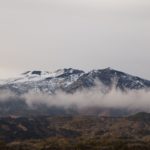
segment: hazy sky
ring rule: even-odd
[[[149,79],[150,79],[150,0],[0,0],[0,78],[9,77],[27,70],[39,69],[44,70],[53,71],[59,68],[66,68],[70,67],[88,70],[100,68],[110,67]]]

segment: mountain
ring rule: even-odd
[[[61,69],[51,73],[46,71],[28,71],[22,74],[18,77],[12,79],[4,80],[0,82],[0,90],[9,90],[14,92],[18,94],[21,94],[29,92],[29,91],[44,92],[51,94],[55,93],[57,90],[61,90],[68,93],[73,93],[76,91],[84,89],[89,89],[96,86],[100,86],[104,85],[107,91],[113,87],[114,87],[123,91],[128,90],[134,90],[145,89],[150,88],[150,81],[134,76],[125,73],[109,68],[104,69],[100,70],[93,70],[89,72],[85,73],[84,71],[70,68],[68,69]],[[100,83],[102,84],[97,84]]]
[[[55,149],[60,150],[64,149],[65,150],[77,150],[75,149],[84,150],[92,149],[95,150],[99,149],[111,150],[150,150],[150,113],[142,112],[137,109],[129,109],[125,107],[102,107],[98,106],[78,107],[73,105],[69,106],[56,106],[40,103],[37,105],[30,106],[26,100],[22,95],[27,95],[33,90],[37,95],[36,100],[39,101],[38,97],[40,93],[47,93],[49,97],[55,97],[58,91],[63,91],[67,95],[73,95],[78,91],[91,91],[96,90],[96,93],[101,92],[107,95],[114,88],[121,91],[125,94],[129,91],[148,90],[150,87],[150,81],[109,68],[87,72],[80,70],[70,68],[68,69],[61,69],[54,72],[40,71],[28,71],[15,78],[0,81],[0,149],[7,150],[15,150],[20,149],[31,150],[29,149],[38,150],[53,150]],[[44,101],[45,97],[40,97],[40,101]],[[84,97],[87,103],[89,97]],[[136,100],[132,105],[136,105]],[[110,101],[114,102],[111,97]],[[145,104],[143,100],[141,104]],[[74,99],[77,100],[78,96]],[[138,97],[136,97],[138,103]],[[135,114],[136,112],[140,113]],[[121,101],[122,97],[120,97]],[[148,110],[149,106],[147,106]]]
[[[122,92],[140,90],[145,89],[143,90],[148,90],[150,87],[150,81],[122,72],[109,68],[98,70],[94,70],[87,72],[80,70],[70,68],[68,69],[60,69],[54,72],[42,71],[28,71],[22,74],[15,78],[0,81],[0,116],[7,116],[11,115],[18,116],[27,116],[50,115],[57,115],[61,114],[65,115],[72,114],[102,115],[115,116],[121,116],[128,115],[132,113],[139,112],[139,109],[135,110],[129,110],[125,108],[108,108],[110,107],[105,108],[97,106],[92,107],[88,106],[87,108],[82,108],[78,109],[78,106],[74,105],[70,105],[67,107],[60,105],[47,105],[46,100],[51,101],[45,97],[38,97],[40,93],[48,95],[49,96],[53,96],[57,95],[57,90],[63,92],[68,95],[72,95],[77,92],[81,92],[83,90],[84,92],[96,90],[96,94],[98,92],[105,94],[103,95],[108,94],[113,88],[118,89]],[[37,96],[36,98],[37,102],[36,105],[32,105],[30,101],[25,99],[24,95],[30,96],[30,92],[34,92]],[[87,97],[85,99],[84,104],[89,97]],[[58,101],[59,104],[63,101]]]

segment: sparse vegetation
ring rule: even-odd
[[[107,117],[85,116],[53,116],[22,118],[14,118],[10,117],[6,118],[0,118],[0,138],[1,139],[0,146],[0,150],[150,150],[150,119],[149,114],[144,113],[140,113],[130,117],[122,118]]]

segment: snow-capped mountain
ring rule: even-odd
[[[57,91],[63,91],[70,94],[74,93],[77,91],[82,91],[89,90],[93,92],[96,86],[96,92],[100,91],[106,94],[113,88],[119,89],[122,91],[131,90],[150,89],[150,81],[134,76],[125,73],[109,68],[98,70],[94,70],[87,72],[80,70],[70,68],[68,69],[61,69],[54,72],[40,71],[28,71],[22,74],[15,78],[0,81],[0,116],[4,116],[15,115],[15,116],[50,115],[81,114],[87,114],[92,115],[94,114],[99,115],[104,114],[108,114],[116,116],[121,115],[126,115],[130,114],[134,112],[138,112],[138,110],[134,110],[130,112],[127,107],[123,109],[117,108],[116,109],[112,108],[94,107],[81,109],[75,106],[70,105],[67,108],[60,105],[47,105],[47,103],[43,94],[44,93],[49,94],[50,97],[53,96],[55,97],[57,93]],[[36,91],[38,96],[43,95],[40,99],[35,97],[36,102],[32,108],[30,104],[30,100],[34,102],[34,99],[30,98],[30,94],[36,95]],[[39,100],[43,102],[44,103],[38,103]],[[27,95],[27,99],[23,96]]]
[[[111,87],[120,88],[118,89],[125,90],[132,90],[132,89],[136,90],[146,88],[144,89],[150,88],[150,81],[134,76],[125,73],[109,68],[104,69],[100,70],[93,70],[87,73],[81,70],[79,70],[70,68],[68,69],[61,69],[54,72],[40,71],[28,71],[15,78],[6,80],[0,82],[0,90],[10,90],[18,94],[22,94],[31,91],[29,90],[45,92],[51,94],[58,90],[62,90],[66,92],[72,93],[78,90],[85,89],[89,89],[93,87],[98,86],[104,85],[107,89],[111,89]],[[97,84],[100,83],[102,84]]]

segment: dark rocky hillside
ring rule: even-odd
[[[148,150],[150,147],[150,114],[146,113],[140,113],[127,117],[107,117],[85,116],[47,116],[24,118],[17,118],[9,117],[0,119],[0,140],[4,142],[0,144],[5,148],[12,149],[16,149],[20,147],[25,150],[32,149],[43,150],[60,149],[67,149],[71,148],[75,150],[96,149],[104,150],[103,149],[109,150],[110,148],[113,150],[133,150],[131,149],[140,150]]]

